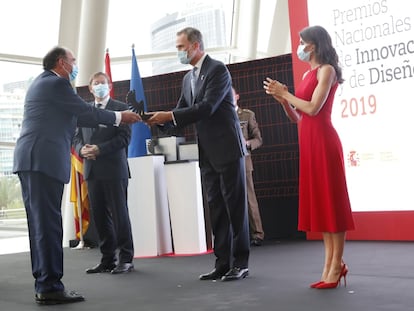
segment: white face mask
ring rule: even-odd
[[[303,44],[300,44],[297,49],[297,55],[299,59],[305,62],[307,62],[311,59],[310,58],[311,51],[305,52],[304,49],[305,49],[307,45]]]

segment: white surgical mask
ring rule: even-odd
[[[109,93],[109,86],[107,83],[103,84],[99,83],[101,84],[93,85],[92,89],[96,97],[101,98],[102,98],[106,97]]]
[[[309,61],[310,59],[310,57],[311,51],[305,52],[304,49],[305,49],[307,45],[303,44],[300,44],[297,49],[297,55],[299,59],[305,62]]]

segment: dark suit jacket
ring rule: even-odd
[[[131,129],[129,125],[122,125],[118,127],[106,126],[100,126],[96,128],[78,128],[75,135],[73,142],[76,151],[80,156],[80,149],[86,144],[93,144],[99,147],[100,153],[96,160],[84,160],[84,177],[86,180],[91,179],[126,179],[130,177],[127,159],[127,148],[129,144],[131,135]],[[106,110],[118,111],[127,110],[128,106],[124,103],[109,98],[106,108]],[[91,105],[95,105],[92,101]]]
[[[84,101],[76,94],[68,80],[58,76],[50,71],[43,71],[32,83],[27,92],[24,107],[24,113],[21,132],[15,148],[13,172],[28,171],[35,171],[43,173],[64,183],[68,183],[70,176],[70,149],[72,140],[76,127],[79,115],[84,114],[84,118],[79,119],[79,123],[83,126],[96,126],[100,123],[110,125],[115,124],[115,113],[95,108]]]
[[[243,139],[238,118],[233,105],[233,96],[231,86],[231,77],[227,68],[222,62],[212,59],[207,55],[204,60],[195,85],[195,95],[193,100],[191,93],[191,72],[187,73],[183,80],[181,95],[177,105],[173,111],[177,126],[184,126],[192,123],[196,123],[199,150],[200,166],[204,160],[208,160],[215,167],[221,167],[229,163],[238,159],[246,154],[246,149]]]

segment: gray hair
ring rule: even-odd
[[[191,43],[198,42],[200,46],[200,50],[203,51],[204,51],[204,45],[202,36],[201,32],[197,29],[192,27],[187,27],[177,32],[177,36],[184,34],[188,37],[187,38]]]

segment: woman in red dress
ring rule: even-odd
[[[338,84],[343,83],[342,72],[338,64],[338,56],[332,44],[331,38],[325,29],[319,26],[313,26],[303,29],[300,33],[300,42],[297,53],[299,59],[309,63],[311,69],[306,72],[294,95],[289,92],[286,86],[275,80],[268,78],[263,82],[266,93],[272,95],[277,101],[281,103],[288,117],[298,124],[299,146],[300,155],[299,164],[299,212],[298,229],[302,231],[315,232],[322,232],[325,251],[325,261],[321,278],[318,282],[311,284],[311,287],[320,289],[337,287],[342,277],[345,279],[348,269],[342,259],[344,250],[345,238],[346,231],[355,229],[347,189],[342,145],[337,133],[331,122],[331,114],[334,97]]]

